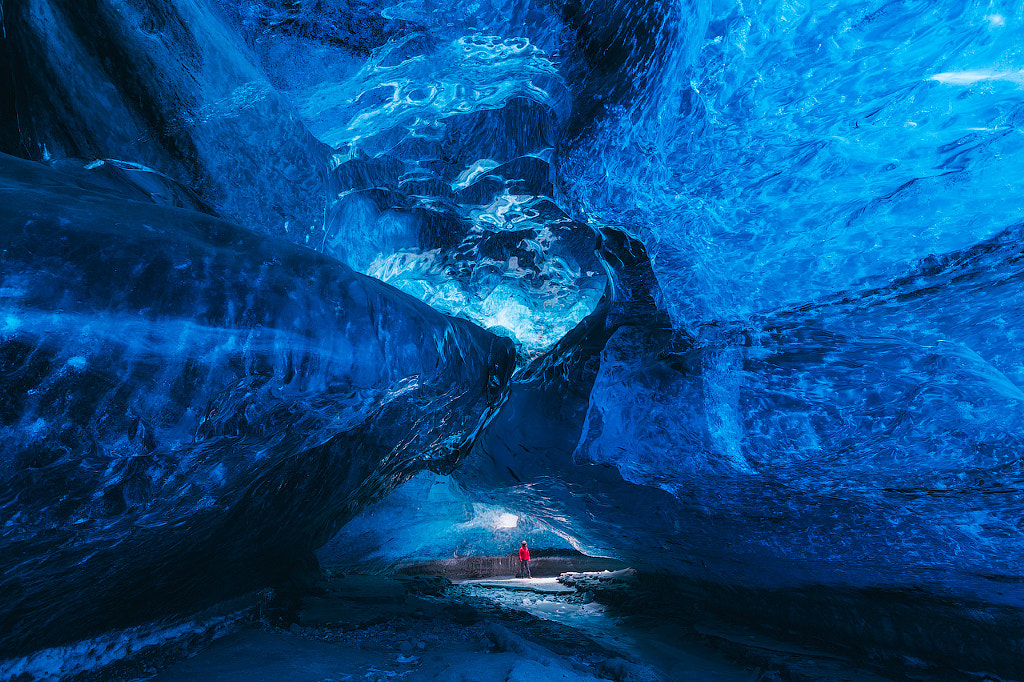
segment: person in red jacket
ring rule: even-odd
[[[524,539],[519,550],[520,568],[520,577],[527,578],[532,578],[529,562],[530,562],[530,555],[527,543]]]

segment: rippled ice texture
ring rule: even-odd
[[[604,290],[605,273],[593,253],[597,237],[587,225],[572,220],[552,199],[551,165],[559,127],[564,124],[572,104],[554,54],[561,41],[560,21],[550,8],[523,3],[438,4],[431,2],[408,2],[378,6],[343,3],[270,3],[255,5],[224,4],[243,32],[248,31],[275,83],[288,95],[311,132],[333,149],[323,250],[339,257],[359,271],[381,279],[447,313],[463,317],[516,341],[528,356],[546,350],[593,309]]]
[[[442,309],[516,338],[526,358],[549,349],[592,310],[586,337],[572,335],[520,377],[505,407],[456,479],[510,511],[538,518],[584,549],[633,553],[634,561],[686,570],[696,555],[714,579],[923,583],[988,590],[968,574],[1015,576],[1024,545],[1019,527],[1020,449],[1024,442],[1019,283],[1021,190],[1017,178],[1024,66],[1018,54],[1021,6],[995,3],[854,2],[824,3],[612,2],[353,5],[279,10],[275,20],[248,18],[265,65],[318,137],[334,149],[324,250]],[[428,553],[417,533],[378,514],[359,523],[391,541],[390,557]],[[614,300],[607,315],[594,307],[610,272]],[[609,245],[619,232],[638,238],[621,253]],[[606,235],[596,262],[592,227]],[[296,54],[317,56],[308,69],[299,68]],[[346,35],[342,48],[322,36]]]
[[[457,530],[438,547],[492,546],[473,509],[518,516],[580,548],[620,553],[636,563],[727,584],[924,587],[1018,606],[1024,539],[1020,525],[1024,428],[1020,141],[1024,88],[1020,4],[965,2],[738,3],[726,0],[431,3],[305,2],[218,3],[230,29],[200,1],[175,0],[182,21],[138,22],[112,38],[135,69],[108,75],[82,11],[38,0],[75,16],[73,47],[86,53],[64,80],[118,84],[127,141],[94,132],[108,119],[89,97],[69,97],[76,110],[46,110],[50,96],[37,98],[19,143],[61,138],[65,152],[123,159],[78,167],[74,177],[99,184],[132,175],[136,193],[155,184],[174,194],[167,210],[136,209],[125,233],[161,253],[198,239],[186,229],[158,241],[140,215],[226,228],[213,218],[182,218],[183,207],[232,216],[324,252],[295,252],[249,237],[225,277],[208,282],[195,264],[181,271],[203,297],[221,292],[241,310],[267,261],[336,274],[327,289],[283,276],[278,287],[313,302],[296,310],[317,353],[391,330],[395,353],[381,360],[383,396],[402,407],[389,420],[365,405],[358,428],[388,433],[403,457],[374,493],[354,476],[321,489],[283,439],[274,453],[311,491],[278,539],[317,520],[304,548],[413,470],[401,467],[437,450],[456,458],[480,435],[456,476],[458,491],[437,508]],[[61,500],[41,453],[75,473],[122,439],[146,450],[160,433],[122,409],[123,420],[88,422],[71,452],[25,448],[24,477],[44,489],[35,502]],[[289,385],[288,363],[275,354],[268,388],[231,403],[252,448],[236,454],[227,429],[214,451],[249,460],[259,455],[260,429],[274,422],[275,387]],[[418,533],[431,524],[392,522],[425,486],[417,481],[361,522],[369,535],[429,553]],[[60,376],[88,382],[96,365],[130,389],[156,387],[118,376],[117,363],[95,364],[86,333],[52,335]],[[71,265],[97,271],[83,227],[139,198],[123,187],[79,215],[72,226],[36,207],[83,246],[64,256]],[[507,347],[464,321],[452,322],[338,264],[332,256],[446,311],[516,340],[520,371],[505,395]],[[122,474],[91,466],[80,503],[125,525],[133,497],[93,495]],[[370,304],[344,333],[330,300],[345,299],[346,283],[399,311],[381,321]],[[171,431],[188,448],[194,423],[235,425],[208,412],[223,389],[214,381]],[[9,413],[14,436],[31,445],[59,420]],[[433,375],[462,418],[406,387]],[[151,58],[148,27],[167,37],[182,24],[174,59]],[[192,508],[171,486],[192,471],[159,478],[158,502]],[[161,258],[115,241],[116,252],[146,273]],[[55,182],[18,166],[11,178],[12,194],[27,202],[25,184]],[[210,355],[199,368],[219,381],[238,371],[231,359]],[[58,276],[44,310],[76,309]],[[189,353],[170,351],[151,362],[187,374]],[[51,269],[12,249],[9,256],[43,282]],[[17,393],[30,403],[43,380],[21,371]],[[244,538],[254,516],[241,514],[218,537]],[[43,45],[64,40],[58,23],[37,22]],[[151,165],[190,187],[158,182],[132,164]],[[268,483],[274,513],[294,499]],[[7,225],[14,239],[32,218],[26,209]],[[156,392],[150,422],[173,418]],[[142,328],[122,340],[133,352],[147,346]],[[392,461],[390,444],[354,462]],[[475,348],[461,371],[448,347]],[[11,485],[4,499],[25,506],[24,486]],[[8,4],[7,24],[36,16]],[[218,246],[201,238],[195,250],[223,258]],[[236,334],[257,334],[259,320],[245,319]],[[159,303],[166,276],[144,290]],[[217,478],[216,456],[195,474]],[[326,191],[314,212],[300,197]],[[10,338],[37,333],[5,322]],[[311,388],[302,405],[320,405],[321,392]],[[135,110],[135,91],[146,93],[147,112]],[[198,312],[174,312],[187,330]],[[189,77],[196,61],[205,67],[201,82]],[[144,296],[134,303],[140,315],[153,307]],[[109,2],[101,18],[120,26]],[[387,373],[403,357],[409,371]],[[40,77],[31,86],[62,90]],[[221,39],[238,50],[210,50]],[[189,581],[198,561],[180,567]]]
[[[985,592],[978,575],[1018,575],[1024,543],[1020,527],[1021,449],[1024,439],[1020,318],[1021,117],[1024,113],[1019,4],[949,2],[747,3],[712,2],[660,8],[660,34],[639,32],[644,59],[630,57],[611,82],[627,82],[568,147],[559,170],[563,188],[578,212],[622,228],[643,240],[676,334],[670,340],[637,328],[619,328],[604,348],[574,462],[613,465],[626,482],[668,490],[679,505],[655,536],[678,544],[679,551],[742,557],[747,581],[767,576],[774,559],[783,560],[782,581],[935,582]]]
[[[567,23],[571,44],[560,52],[559,70],[574,98],[572,114],[558,131],[556,196],[580,218],[637,236],[651,258],[650,294],[671,316],[673,330],[662,329],[654,307],[639,315],[622,285],[601,341],[572,339],[581,354],[594,341],[598,359],[557,351],[513,389],[512,397],[456,478],[512,511],[534,514],[587,548],[625,553],[638,563],[718,580],[768,584],[921,585],[1013,604],[1018,600],[999,583],[1019,579],[1024,540],[1019,524],[1024,403],[1021,335],[1019,142],[1022,86],[1017,6],[879,2],[814,5],[636,2],[583,6]],[[612,259],[605,248],[603,257],[623,280],[640,270]]]
[[[1022,18],[1019,4],[999,2],[881,2],[769,3],[702,2],[691,11],[707,21],[690,25],[656,48],[671,54],[674,67],[643,73],[644,90],[616,105],[584,144],[572,150],[562,168],[568,190],[583,212],[627,228],[646,242],[676,324],[689,328],[703,321],[734,318],[809,301],[827,293],[863,286],[864,281],[903,274],[917,259],[970,245],[1004,229],[1022,217],[1021,187],[1015,173],[1021,162],[1022,70],[1019,35]]]
[[[132,194],[94,185],[40,164],[0,155],[0,196],[5,207],[0,229],[0,623],[0,657],[53,645],[164,614],[192,610],[265,586],[293,572],[351,516],[424,468],[446,470],[455,465],[496,406],[514,363],[511,344],[461,320],[445,317],[425,305],[314,251],[265,237],[203,214],[139,200]]]

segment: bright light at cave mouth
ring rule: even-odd
[[[503,513],[498,516],[493,529],[497,530],[514,528],[517,527],[519,518],[517,515],[509,513]]]

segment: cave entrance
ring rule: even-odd
[[[456,583],[470,580],[493,579],[514,579],[519,572],[519,561],[516,553],[517,547],[513,546],[507,555],[477,556],[464,556],[402,564],[395,569],[397,574],[410,576],[441,575]],[[572,549],[558,548],[531,548],[531,573],[534,578],[553,578],[568,572],[588,572],[615,571],[627,568],[627,564],[614,558],[587,555]]]

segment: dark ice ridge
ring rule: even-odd
[[[449,472],[499,402],[514,364],[511,342],[438,312],[329,258],[195,212],[133,201],[28,161],[3,156],[0,165],[5,220],[1,248],[4,334],[1,344],[4,463],[0,501],[2,513],[2,647],[7,654],[20,653],[168,612],[187,610],[284,580],[292,572],[316,565],[311,553],[358,510],[423,468]]]

